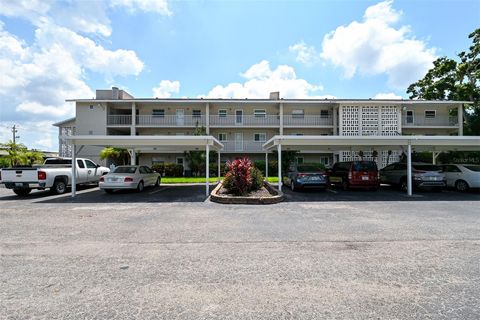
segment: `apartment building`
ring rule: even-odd
[[[271,93],[269,99],[187,99],[135,98],[126,92],[115,87],[110,90],[97,90],[95,99],[74,99],[76,110],[76,117],[55,124],[59,129],[59,137],[66,135],[193,135],[196,127],[204,127],[207,135],[212,135],[224,144],[221,156],[222,161],[246,155],[253,159],[265,159],[265,153],[261,147],[266,141],[276,135],[328,135],[353,136],[432,135],[463,135],[463,103],[451,101],[345,99],[281,99],[279,93]],[[334,153],[320,150],[316,151],[300,151],[297,156],[297,162],[319,162],[329,165],[336,161],[350,160],[358,157],[358,152],[346,150]],[[161,162],[173,162],[181,164],[188,168],[184,155],[179,153],[156,152],[155,147],[137,154],[137,164],[150,165]],[[383,151],[376,158],[380,167],[397,160],[401,150],[391,150],[391,152]],[[98,161],[101,147],[87,146],[80,151],[79,156],[91,158]],[[71,156],[71,147],[60,138],[59,145],[59,156]],[[372,150],[364,150],[363,157],[372,157]]]

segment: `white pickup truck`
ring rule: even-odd
[[[61,194],[66,192],[67,186],[71,186],[71,158],[47,158],[42,166],[36,167],[26,167],[8,168],[0,170],[0,184],[4,184],[6,188],[13,189],[14,193],[20,196],[24,196],[30,193],[32,189],[37,189],[41,190],[50,189],[52,193]],[[110,171],[108,168],[100,166],[88,159],[77,158],[76,184],[87,184],[98,183],[100,177]]]

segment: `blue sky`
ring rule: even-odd
[[[349,98],[407,97],[405,91],[408,84],[422,77],[435,58],[444,55],[452,57],[469,46],[467,35],[480,25],[480,1],[474,1],[257,1],[202,1],[132,0],[89,1],[34,0],[0,0],[0,137],[2,141],[12,138],[8,128],[15,123],[19,126],[20,141],[33,148],[57,150],[57,133],[51,123],[74,116],[74,107],[64,99],[93,97],[95,89],[119,86],[137,97],[160,97],[267,98],[269,92],[279,90],[284,98],[328,97]]]

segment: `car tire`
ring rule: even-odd
[[[406,178],[402,178],[400,182],[400,185],[399,186],[401,191],[407,192],[408,190],[408,185],[407,180]]]
[[[154,186],[157,187],[159,187],[161,182],[161,178],[159,176],[156,181]]]
[[[143,192],[144,188],[144,184],[143,181],[140,181],[137,187],[137,192]]]
[[[66,187],[67,189],[66,183],[62,180],[56,180],[53,185],[51,189],[51,192],[55,194],[62,194],[66,192]]]
[[[457,180],[455,183],[455,187],[457,191],[464,192],[468,191],[469,187],[468,183],[466,181],[462,180]]]
[[[342,180],[342,190],[346,191],[349,190],[349,184],[347,180]]]
[[[295,192],[296,190],[297,192],[296,186],[295,188],[295,184],[293,180],[291,180],[290,185],[291,191]]]
[[[115,191],[112,189],[103,189],[105,193],[110,194],[111,194]]]
[[[31,191],[30,187],[25,189],[13,189],[13,191],[16,195],[20,196],[24,196],[28,195]]]

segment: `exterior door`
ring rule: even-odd
[[[243,110],[235,110],[235,124],[238,125],[242,125],[243,123]]]
[[[237,133],[239,132],[235,133],[235,151],[244,151],[243,144],[243,133]]]
[[[87,170],[87,174],[88,178],[87,177],[87,182],[94,182],[99,180],[100,176],[100,170],[98,170],[97,165],[91,161],[89,160],[85,160],[85,162]]]
[[[184,124],[184,109],[176,109],[176,125],[179,126],[183,126]]]

